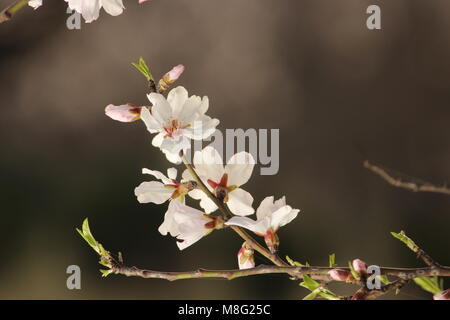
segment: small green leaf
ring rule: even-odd
[[[398,239],[408,246],[408,248],[417,253],[419,249],[419,248],[412,239],[407,236],[406,235],[404,231],[402,231],[399,233],[391,232],[391,235]]]
[[[138,70],[146,77],[147,81],[154,81],[153,77],[148,66],[147,65],[145,61],[141,56],[138,63],[132,62],[132,65]]]
[[[335,253],[332,254],[330,254],[329,257],[329,266],[332,268],[338,265],[335,264]]]
[[[111,269],[108,270],[100,269],[101,274],[102,272],[102,277],[106,277],[113,272],[112,271]]]
[[[307,262],[306,265],[302,264],[299,262],[295,261],[288,256],[286,256],[286,259],[291,266],[295,266],[302,267],[309,266],[309,265]]]
[[[319,291],[316,291],[316,290],[312,292],[303,298],[303,300],[314,300],[317,296],[319,293]]]
[[[438,277],[418,277],[413,279],[415,283],[419,286],[424,290],[432,294],[435,294],[440,292],[443,290],[441,284],[442,286],[442,281],[439,281]]]
[[[380,283],[386,284],[390,283],[390,281],[386,275],[380,275],[379,277],[378,275],[378,279],[382,282]]]
[[[308,290],[313,291],[320,287],[320,284],[309,276],[305,274],[301,277],[303,277],[303,282],[300,283],[300,287],[301,286],[308,289]]]

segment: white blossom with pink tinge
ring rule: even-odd
[[[69,8],[81,14],[87,23],[89,23],[97,19],[99,16],[100,9],[102,8],[109,14],[113,16],[119,15],[123,12],[124,6],[122,0],[65,0],[68,4]],[[27,3],[35,9],[41,6],[44,0],[31,0]],[[149,0],[139,0],[139,3],[143,3]]]
[[[233,214],[241,216],[249,215],[254,213],[253,205],[253,198],[250,193],[240,188],[243,185],[250,179],[255,163],[255,161],[251,154],[246,152],[240,152],[232,156],[224,166],[222,158],[215,148],[209,146],[194,153],[193,163],[196,171],[199,177],[212,193],[222,201],[226,203]],[[214,202],[202,191],[198,189],[192,191],[189,195],[193,198],[200,201],[200,206],[208,213],[214,212],[218,208]],[[189,171],[185,170],[182,175],[185,180],[194,180]]]
[[[147,108],[143,108],[141,112],[141,117],[147,128],[150,133],[157,133],[152,142],[153,146],[160,148],[171,163],[181,163],[180,151],[186,152],[191,146],[191,140],[202,140],[212,135],[219,123],[219,119],[213,119],[205,114],[209,106],[209,101],[207,97],[189,96],[187,90],[180,86],[171,90],[168,95],[167,100],[162,94],[156,93],[151,93],[147,96],[152,104],[151,113]]]
[[[180,250],[182,250],[188,247],[207,235],[215,229],[223,227],[218,218],[208,215],[201,211],[183,204],[178,201],[172,201],[169,205],[168,209],[165,215],[163,224],[159,227],[158,231],[163,235],[169,234],[181,241],[177,241],[177,245]]]
[[[278,245],[278,241],[277,232],[279,228],[287,224],[297,217],[300,210],[294,209],[290,206],[286,204],[285,196],[274,202],[274,196],[270,197],[266,197],[261,203],[256,212],[257,220],[254,220],[247,217],[233,217],[224,224],[229,225],[239,226],[252,231],[257,235],[264,237],[267,245],[272,252],[276,252]]]

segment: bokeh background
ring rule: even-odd
[[[450,3],[446,0],[398,0],[394,1],[358,0],[226,0],[154,0],[139,6],[136,1],[125,1],[127,8],[122,16],[112,17],[103,12],[97,21],[72,32],[66,28],[66,3],[52,0],[35,12],[27,7],[12,20],[0,26],[0,125],[1,227],[0,298],[9,299],[299,299],[307,292],[282,274],[232,280],[191,280],[171,282],[113,276],[101,279],[96,255],[74,231],[88,216],[95,237],[111,251],[122,251],[127,264],[158,270],[190,270],[196,268],[235,268],[240,239],[230,232],[216,232],[181,253],[172,238],[157,233],[166,206],[138,204],[132,191],[147,178],[140,173],[143,166],[163,171],[169,166],[161,152],[150,146],[150,137],[141,122],[123,125],[104,116],[106,104],[146,104],[146,81],[129,63],[143,56],[159,77],[179,62],[188,68],[179,83],[196,95],[208,95],[211,103],[209,114],[221,120],[220,128],[280,128],[280,170],[277,176],[254,175],[246,187],[255,197],[255,206],[267,195],[286,196],[290,205],[303,209],[300,216],[280,232],[282,254],[316,265],[327,264],[328,254],[335,252],[341,266],[357,256],[371,264],[394,266],[420,266],[413,254],[388,233],[404,229],[437,260],[450,265],[449,245],[450,196],[413,192],[394,188],[361,166],[364,158],[441,185],[450,178],[450,81],[450,38]],[[366,7],[373,3],[382,7],[382,31],[369,31],[366,27]],[[73,263],[82,269],[82,289],[71,291],[66,288],[66,268]],[[412,285],[393,298],[410,299],[431,298]],[[339,286],[340,292],[349,294],[351,288]],[[0,0],[2,8],[12,1]]]

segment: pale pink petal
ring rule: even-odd
[[[105,109],[105,114],[112,119],[115,120],[122,122],[132,122],[138,120],[140,117],[142,107],[138,107],[134,105],[130,104],[118,105],[118,106],[110,104]]]

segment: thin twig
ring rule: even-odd
[[[6,22],[7,21],[11,19],[15,13],[21,9],[26,5],[27,5],[30,0],[19,0],[10,5],[6,8],[0,12],[0,23]]]
[[[366,160],[363,164],[365,168],[366,168],[378,175],[387,182],[392,185],[396,187],[407,189],[414,192],[428,192],[444,194],[450,195],[450,188],[443,186],[436,186],[430,183],[419,183],[411,181],[404,181],[391,175],[384,169],[379,166],[373,164]]]

